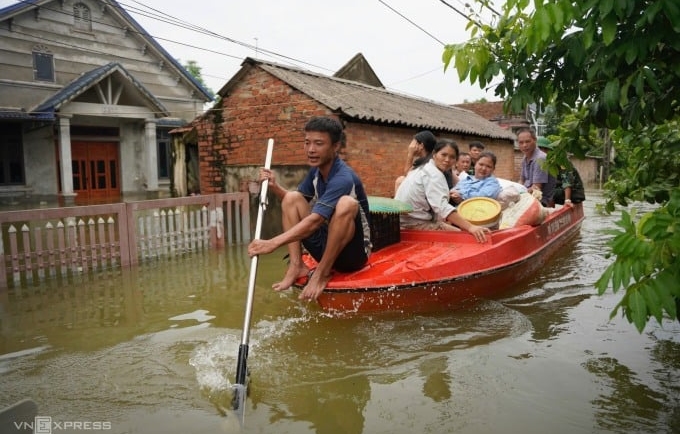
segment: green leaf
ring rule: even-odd
[[[489,53],[485,47],[478,47],[475,53],[474,60],[474,65],[478,70],[482,70],[486,69],[489,62]]]
[[[610,112],[607,117],[605,126],[610,129],[617,129],[621,124],[621,118],[618,113],[614,112]],[[623,106],[623,103],[620,104]]]
[[[628,94],[629,88],[631,84],[631,76],[628,77],[628,78],[621,87],[620,94],[620,103],[621,107],[624,107],[628,105],[629,97],[628,99]]]
[[[464,81],[467,77],[469,73],[470,67],[470,59],[468,55],[468,51],[467,46],[464,53],[463,50],[457,50],[454,57],[455,67],[458,73],[459,81]]]
[[[625,52],[624,59],[628,65],[632,65],[637,59],[638,52],[638,48],[637,44],[631,43],[629,43],[627,47]]]
[[[676,0],[667,0],[663,2],[664,4],[664,13],[672,25],[673,30],[676,32],[680,32],[680,8]]]
[[[621,262],[617,261],[615,262],[614,263],[614,267],[612,277],[612,287],[615,293],[619,288],[621,288],[622,274],[622,270],[623,266],[622,266]]]
[[[605,271],[595,283],[595,287],[596,287],[598,291],[598,295],[603,295],[606,291],[609,285],[613,272],[614,264],[610,264]],[[616,290],[612,291],[616,293]]]
[[[614,4],[614,0],[600,0],[599,4],[600,14],[600,18],[604,18],[612,11]]]
[[[628,256],[633,249],[631,245],[635,240],[634,236],[627,232],[623,232],[618,235],[613,239],[611,241],[611,247],[613,252],[618,255]]]
[[[651,87],[654,92],[658,93],[662,92],[659,86],[659,82],[656,76],[653,71],[648,68],[644,68],[643,71],[645,78],[646,83]]]
[[[647,306],[644,298],[637,289],[629,290],[628,297],[628,303],[626,311],[630,316],[639,332],[643,331],[647,322],[648,315],[647,314]]]
[[[602,34],[605,45],[610,45],[614,40],[616,36],[617,27],[618,21],[616,17],[613,13],[609,13],[602,21]]]
[[[591,48],[594,40],[594,36],[595,32],[594,26],[589,23],[588,23],[583,30],[583,36],[584,48],[587,50]]]
[[[479,69],[475,66],[476,67],[471,67],[469,71],[469,81],[474,84],[477,80],[478,78],[477,71]]]
[[[545,7],[538,7],[535,12],[534,17],[535,33],[537,33],[540,39],[540,42],[545,42],[550,38],[551,24],[552,26],[551,18],[548,12]]]
[[[668,313],[671,318],[677,318],[676,303],[676,298],[671,295],[667,290],[659,292],[664,310]]]
[[[675,188],[671,193],[670,198],[667,204],[668,211],[672,215],[680,217],[680,188]]]
[[[631,269],[633,280],[637,281],[641,280],[646,274],[647,270],[646,264],[644,261],[638,260],[639,261],[634,261],[633,260]]]
[[[615,109],[619,105],[620,91],[619,81],[615,78],[607,82],[607,83],[603,92],[603,97],[605,105],[610,109]]]
[[[660,300],[664,310],[674,319],[677,315],[675,298],[670,289],[677,285],[677,282],[671,274],[666,272],[662,272],[657,275],[656,278],[652,283]]]
[[[446,45],[442,54],[442,60],[444,64],[444,71],[446,71],[453,57],[454,53],[454,47],[451,45]]]
[[[564,21],[562,22],[566,23],[572,20],[574,16],[574,12],[575,8],[571,1],[560,1],[558,4],[564,17]]]
[[[657,292],[657,288],[653,285],[647,285],[640,289],[644,297],[647,307],[650,313],[657,321],[660,325],[662,323],[663,315],[663,310],[661,300]]]
[[[545,4],[545,7],[547,12],[554,32],[558,32],[564,28],[565,15],[562,9],[559,4],[551,3]]]

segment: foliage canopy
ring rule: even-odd
[[[615,260],[597,282],[598,292],[626,290],[613,315],[619,310],[641,331],[652,316],[660,323],[664,317],[677,318],[680,295],[680,124],[680,3],[674,0],[508,0],[491,25],[482,23],[471,8],[469,25],[472,39],[466,43],[446,45],[443,55],[445,70],[453,64],[461,81],[468,80],[484,88],[494,88],[495,94],[506,101],[506,109],[516,113],[531,103],[554,106],[558,114],[574,113],[569,127],[561,129],[557,155],[568,152],[582,158],[591,149],[593,128],[612,130],[611,139],[617,154],[612,174],[605,186],[607,192],[606,211],[611,212],[619,205],[625,206],[634,201],[644,201],[656,205],[654,210],[641,215],[623,210],[618,230],[613,231],[610,247]],[[494,10],[489,0],[477,0],[480,10]]]

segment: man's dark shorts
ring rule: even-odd
[[[355,229],[353,237],[340,253],[333,266],[336,271],[343,272],[349,272],[359,270],[364,266],[368,259],[366,249],[362,228],[361,218],[358,212],[355,221]],[[328,225],[324,224],[314,233],[309,237],[303,240],[302,243],[305,248],[317,262],[320,262],[322,255],[325,250],[328,237]]]

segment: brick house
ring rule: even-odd
[[[180,130],[176,141],[198,146],[201,193],[244,190],[248,182],[257,176],[258,169],[264,162],[267,138],[275,139],[272,167],[277,172],[278,182],[288,188],[295,188],[308,169],[303,147],[303,126],[309,118],[316,115],[336,116],[345,126],[347,145],[342,156],[362,179],[370,195],[391,197],[394,193],[394,181],[403,169],[407,146],[416,132],[426,129],[431,130],[436,136],[454,139],[462,150],[466,150],[470,141],[479,140],[498,156],[497,177],[513,178],[513,134],[472,112],[433,101],[406,96],[357,81],[328,76],[246,57],[241,68],[218,92],[220,99],[213,108]]]

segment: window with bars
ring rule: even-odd
[[[32,55],[33,59],[34,80],[55,82],[54,64],[53,54],[49,52],[49,50],[42,46],[38,46],[33,49]]]

